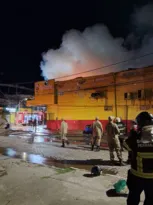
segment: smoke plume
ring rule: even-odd
[[[146,56],[146,57],[135,60],[128,61],[128,62],[105,68],[101,67],[119,62],[133,58],[137,58],[145,54],[153,52],[153,5],[150,4],[138,9],[137,9],[131,17],[132,26],[132,30],[127,39],[117,38],[113,38],[108,29],[105,25],[98,24],[87,28],[82,32],[75,30],[71,30],[65,33],[62,39],[62,43],[59,49],[55,50],[51,49],[42,55],[42,61],[40,66],[45,79],[52,79],[71,75],[73,76],[61,78],[56,80],[64,80],[81,76],[87,76],[104,74],[110,72],[116,72],[124,69],[131,68],[137,68],[146,66],[153,65],[153,55]],[[97,68],[101,68],[97,70],[90,72],[85,72]],[[72,74],[79,74],[75,75]]]

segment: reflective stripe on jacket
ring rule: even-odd
[[[150,136],[150,134],[145,132],[146,137],[142,136],[143,132],[142,131],[139,133],[134,132],[133,136],[132,136],[125,141],[124,143],[125,149],[126,147],[129,152],[130,150],[132,154],[131,161],[131,173],[136,176],[139,177],[149,179],[153,179],[153,142],[151,141],[143,141],[144,138],[148,139],[148,136]]]

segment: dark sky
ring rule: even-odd
[[[28,3],[28,1],[18,1],[26,3],[16,3],[16,1],[8,1],[4,4],[1,3],[0,10],[0,24],[1,28],[0,45],[0,83],[6,83],[25,82],[42,80],[39,66],[42,52],[46,51],[50,48],[56,48],[60,45],[62,36],[66,32],[64,31],[74,28],[74,29],[83,30],[86,26],[91,26],[97,23],[103,23],[108,26],[112,34],[112,35],[125,37],[128,33],[130,28],[129,21],[129,17],[133,10],[135,5],[137,6],[145,4],[151,1],[143,0],[100,0],[88,1],[86,0],[82,1],[76,0],[66,1],[60,1],[56,0],[49,4],[45,4],[45,1],[40,1],[43,3]]]

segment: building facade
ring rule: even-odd
[[[121,117],[122,119],[127,125],[129,128],[129,122],[134,119],[138,113],[142,111],[146,111],[153,112],[153,67],[146,67],[148,68],[135,69],[131,69],[124,71],[116,73],[108,73],[110,74],[82,78],[82,77],[70,80],[64,81],[58,81],[50,80],[47,82],[43,81],[35,83],[35,99],[27,102],[27,106],[47,106],[47,127],[53,130],[59,129],[60,121],[63,117],[68,123],[69,129],[74,130],[83,130],[85,126],[92,123],[96,116],[98,116],[105,127],[109,115],[114,116]]]

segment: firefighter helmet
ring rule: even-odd
[[[93,166],[91,170],[91,174],[95,176],[100,176],[102,170],[101,170],[99,166]]]
[[[120,123],[121,121],[122,120],[118,117],[116,117],[115,120],[115,122]]]
[[[113,116],[109,116],[108,119],[109,121],[113,121],[115,117]]]
[[[136,118],[136,121],[139,127],[141,128],[148,125],[153,125],[153,115],[147,112],[142,112],[139,114],[138,115]]]

